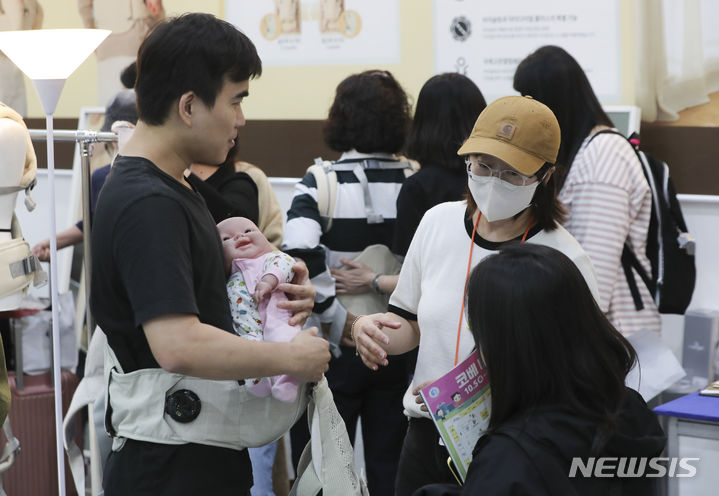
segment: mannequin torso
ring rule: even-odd
[[[26,153],[26,130],[19,124],[11,119],[0,118],[0,155],[3,159],[0,171],[0,187],[18,186],[23,175]],[[17,196],[17,192],[8,194],[0,195],[0,243],[12,240],[10,229]],[[0,311],[15,309],[19,307],[23,294],[19,292],[0,299]]]

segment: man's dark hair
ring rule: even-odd
[[[137,62],[137,78],[135,84],[138,103],[138,113],[141,120],[150,125],[161,125],[166,120],[172,104],[188,91],[193,91],[204,104],[211,108],[226,81],[239,82],[261,75],[261,62],[253,43],[231,24],[210,14],[190,13],[159,23],[148,35],[139,48]]]
[[[543,46],[525,58],[516,69],[513,83],[514,89],[524,95],[530,96],[548,106],[556,116],[561,130],[561,143],[556,161],[564,165],[557,173],[557,187],[561,190],[578,149],[594,127],[600,124],[613,127],[612,123],[599,102],[584,71],[575,59],[562,48],[555,46]]]
[[[468,322],[477,346],[481,351],[489,374],[492,397],[489,430],[495,429],[515,415],[528,414],[541,407],[558,405],[570,412],[597,421],[602,427],[593,447],[598,450],[609,433],[625,395],[625,378],[636,360],[636,353],[629,342],[616,330],[600,309],[579,269],[566,255],[550,247],[529,243],[515,243],[484,259],[472,272],[468,283],[467,302]]]
[[[431,77],[423,86],[418,97],[411,129],[407,138],[406,147],[406,157],[416,160],[424,167],[436,166],[452,170],[458,173],[465,171],[464,157],[457,156],[457,151],[470,133],[477,117],[486,106],[486,102],[480,90],[472,80],[458,73],[445,73]]]
[[[353,149],[365,153],[374,153],[379,152],[398,153],[403,147],[410,120],[410,108],[406,94],[394,77],[387,71],[372,70],[349,76],[338,85],[334,101],[329,111],[328,118],[323,128],[324,140],[331,149],[341,152]]]

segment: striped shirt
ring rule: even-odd
[[[639,261],[650,274],[651,268],[645,252],[648,229],[651,213],[651,192],[643,173],[641,165],[633,149],[620,135],[602,134],[590,141],[590,137],[600,128],[595,128],[582,144],[576,155],[559,196],[570,214],[565,227],[580,243],[594,264],[600,291],[600,307],[617,329],[626,336],[645,328],[660,332],[661,320],[656,306],[648,290],[635,271],[635,278],[644,306],[643,310],[637,312],[621,262],[624,243],[628,240]]]
[[[367,221],[363,187],[352,171],[337,171],[337,197],[331,229],[327,232],[322,232],[317,201],[317,188],[314,176],[308,173],[297,183],[284,230],[283,250],[292,256],[303,260],[308,266],[311,281],[316,290],[314,313],[308,324],[331,323],[330,335],[336,343],[345,323],[347,312],[335,297],[335,285],[329,269],[341,267],[340,258],[353,259],[369,245],[382,244],[391,248],[396,216],[396,200],[405,178],[403,169],[365,169],[374,212],[383,216],[383,222],[371,224]],[[360,163],[363,159],[371,158],[381,161],[397,161],[393,154],[365,154],[350,150],[341,156],[337,163]]]

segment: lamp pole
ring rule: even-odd
[[[55,205],[53,118],[65,81],[110,33],[110,30],[76,29],[53,29],[46,30],[8,31],[0,33],[0,49],[31,79],[39,97],[46,116],[47,150],[50,217],[49,221],[51,288],[51,296],[54,398],[56,431],[56,448],[58,487],[58,495],[65,496],[66,491],[63,450],[62,399],[61,366],[57,278],[57,253]]]

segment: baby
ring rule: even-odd
[[[264,236],[256,225],[248,219],[240,217],[233,217],[220,222],[217,226],[223,247],[226,274],[228,275],[227,290],[235,332],[242,337],[258,341],[289,342],[300,330],[299,326],[292,326],[287,323],[292,313],[277,307],[277,302],[287,298],[284,292],[276,290],[279,283],[290,282],[293,276],[294,259],[286,254],[275,249]],[[249,379],[244,382],[249,392],[257,396],[264,397],[270,394],[281,401],[292,402],[297,398],[298,381],[287,375],[280,375],[270,378]]]

